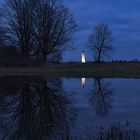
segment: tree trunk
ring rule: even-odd
[[[45,58],[43,58],[43,62],[46,63],[47,61],[47,55],[45,53],[43,57]]]
[[[21,50],[22,56],[24,59],[28,59],[29,55],[29,54],[28,50],[23,47],[22,48]]]
[[[101,56],[101,52],[99,52],[97,62],[100,63],[101,61],[100,62]]]

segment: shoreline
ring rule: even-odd
[[[88,63],[84,64],[78,63],[64,63],[56,64],[52,63],[48,64],[45,64],[39,67],[0,67],[0,76],[45,76],[72,77],[83,77],[87,78],[90,77],[117,78],[140,78],[140,62],[129,62],[125,63],[123,62],[121,63],[102,63],[98,64],[94,63]]]

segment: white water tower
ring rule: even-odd
[[[81,57],[82,61],[81,59],[82,63],[86,63],[85,57],[85,53],[86,52],[82,51]]]

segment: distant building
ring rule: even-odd
[[[85,57],[85,53],[86,52],[82,51],[81,57],[82,61],[81,59],[82,63],[85,63],[86,62]]]

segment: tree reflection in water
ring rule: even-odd
[[[71,94],[65,92],[62,87],[62,81],[57,78],[49,79],[51,80],[45,79],[29,79],[25,78],[25,79],[16,78],[11,80],[11,81],[7,77],[5,83],[3,79],[0,85],[0,118],[2,123],[1,128],[3,131],[3,137],[0,139],[21,140],[47,140],[45,139],[52,140],[54,139],[57,140],[69,139],[72,123],[76,118],[76,110],[73,104],[73,99]],[[9,84],[6,82],[10,82]]]
[[[115,92],[110,82],[103,80],[105,79],[95,78],[94,88],[91,92],[90,90],[89,99],[89,101],[91,106],[94,107],[95,110],[97,115],[102,116],[104,116],[108,114],[112,106],[112,104],[111,106],[113,99],[112,101],[112,96],[114,93]]]

